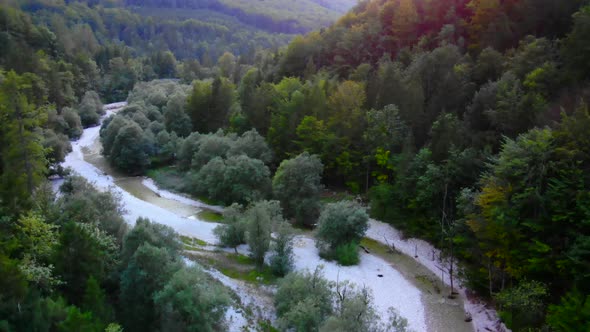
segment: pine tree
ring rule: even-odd
[[[2,160],[0,168],[1,175],[0,182],[0,199],[6,204],[13,207],[22,207],[28,205],[33,191],[42,181],[47,170],[47,162],[42,142],[43,138],[42,133],[39,129],[46,120],[45,114],[38,108],[29,102],[32,92],[32,86],[35,75],[27,74],[20,76],[13,71],[9,71],[0,85],[0,156]]]

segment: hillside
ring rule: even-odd
[[[243,23],[271,33],[284,33],[289,34],[304,33],[326,27],[335,21],[356,3],[350,0],[338,1],[327,1],[305,0],[292,1],[280,0],[236,0],[178,1],[159,1],[125,0],[125,6],[151,16],[160,16],[159,9],[164,8],[168,9],[167,13],[174,11],[185,17],[207,19],[202,15],[203,11],[214,12],[228,16],[239,20]]]
[[[317,13],[339,12],[347,6],[335,0],[251,1],[207,0],[101,1],[5,0],[0,7],[0,269],[0,330],[119,331],[226,330],[240,300],[181,257],[189,251],[203,256],[199,262],[220,276],[257,288],[276,287],[264,302],[273,317],[247,319],[258,330],[372,332],[418,330],[549,332],[590,331],[590,3],[585,0],[364,0],[330,26]],[[216,205],[226,208],[178,214],[161,211],[168,196],[188,206]],[[401,272],[420,292],[413,292],[390,277],[419,260],[437,274]],[[74,165],[87,179],[129,190],[101,192],[81,177],[69,175],[63,166]],[[437,329],[430,323],[450,318],[462,329]],[[48,186],[48,176],[64,183],[58,198]],[[147,175],[163,190],[141,189]],[[101,102],[126,100],[106,111]],[[322,262],[329,268],[312,270]]]

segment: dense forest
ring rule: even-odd
[[[372,331],[403,330],[403,321],[377,327],[368,295],[355,290],[349,302],[340,301],[321,278],[321,271],[290,274],[292,226],[314,230],[321,256],[349,266],[358,263],[358,244],[365,233],[369,216],[357,202],[322,203],[319,196],[323,188],[355,194],[367,205],[370,217],[390,223],[409,236],[422,238],[441,248],[444,258],[475,294],[495,305],[505,325],[515,331],[590,331],[590,83],[590,4],[581,0],[363,0],[331,26],[320,29],[313,15],[292,21],[289,10],[269,4],[270,20],[259,20],[259,3],[212,1],[159,2],[115,1],[5,1],[0,8],[0,228],[0,330],[121,330],[222,330],[221,312],[231,303],[228,295],[197,268],[184,265],[178,238],[170,228],[142,219],[129,231],[115,194],[100,192],[59,165],[84,128],[99,125],[104,102],[127,100],[128,106],[101,122],[100,137],[104,156],[116,169],[130,175],[150,175],[162,186],[225,205],[225,224],[215,230],[222,245],[232,248],[248,243],[255,264],[282,277],[275,300],[281,328],[302,331],[349,329]],[[344,10],[333,1],[306,1],[304,7],[314,13]],[[343,313],[362,302],[365,320],[354,324]],[[67,176],[57,197],[45,182],[50,175]],[[280,33],[307,33],[279,47],[293,36]],[[306,298],[312,283],[318,296]],[[202,285],[197,291],[188,287],[191,282]],[[298,312],[307,304],[315,310]]]
[[[303,33],[326,27],[335,21],[355,4],[354,0],[330,1],[307,0],[295,1],[273,0],[260,1],[250,0],[231,1],[227,0],[187,1],[151,1],[127,0],[123,4],[134,9],[150,8],[149,13],[157,16],[161,8],[178,9],[186,15],[199,15],[204,10],[218,12],[237,19],[245,23],[270,32],[291,34],[298,33]]]

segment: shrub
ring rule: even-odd
[[[355,260],[355,256],[358,263],[358,255],[353,255],[352,252],[357,250],[356,245],[362,238],[368,227],[368,216],[363,208],[354,202],[345,201],[327,204],[322,211],[318,223],[317,236],[318,240],[316,244],[320,250],[320,255],[330,258],[340,259],[348,265]]]
[[[357,246],[358,248],[358,244],[354,242],[349,243],[340,245],[334,249],[334,257],[338,262],[340,264],[344,266],[350,266],[358,264],[359,260],[359,256]]]
[[[323,276],[322,270],[319,266],[313,273],[308,272],[300,273],[291,273],[279,282],[279,286],[275,298],[275,304],[279,318],[279,323],[283,329],[294,329],[298,331],[310,331],[317,330],[321,324],[332,312],[332,292],[330,284]]]

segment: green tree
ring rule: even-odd
[[[219,130],[217,133],[213,134],[201,135],[198,140],[198,147],[191,157],[192,158],[191,163],[192,169],[198,171],[210,161],[217,157],[225,158],[235,142],[233,142],[233,137],[229,135],[224,135],[223,131]]]
[[[223,214],[224,223],[219,225],[214,229],[214,233],[218,239],[221,245],[234,248],[237,255],[237,246],[246,243],[246,225],[243,214],[243,207],[236,203],[224,209]]]
[[[89,127],[98,124],[100,115],[104,114],[103,106],[97,93],[93,91],[87,91],[80,102],[78,109],[78,113],[80,117],[82,125],[85,127]]]
[[[227,184],[224,179],[225,170],[226,166],[222,158],[216,157],[204,165],[198,172],[191,174],[191,184],[190,191],[197,195],[206,195],[209,199],[218,200],[223,200],[225,191],[228,189]]]
[[[83,312],[78,308],[74,306],[70,306],[67,312],[67,316],[65,320],[58,324],[58,331],[63,332],[73,332],[82,330],[87,331],[96,332],[100,332],[104,330],[102,324],[96,322],[93,318],[91,312]]]
[[[225,312],[231,301],[230,297],[222,286],[213,283],[202,269],[195,267],[183,268],[174,273],[164,287],[154,295],[154,302],[160,317],[160,326],[162,330],[191,331],[201,331],[210,332],[217,331],[222,327]]]
[[[103,280],[116,268],[118,257],[118,248],[115,243],[115,239],[99,230],[95,226],[88,224],[80,224],[73,222],[69,222],[62,226],[61,237],[54,254],[54,261],[56,265],[55,272],[64,282],[62,289],[63,293],[70,302],[78,305],[82,299],[79,294],[84,294],[87,281],[90,276],[94,276],[98,280]]]
[[[578,12],[574,14],[573,18],[574,24],[573,28],[563,43],[562,52],[567,61],[570,72],[575,77],[587,77],[587,75],[590,71],[590,67],[585,59],[589,57],[588,50],[588,40],[583,36],[587,36],[590,30],[590,6],[583,6]]]
[[[154,302],[154,297],[170,280],[176,271],[180,270],[182,265],[178,257],[165,248],[159,248],[154,246],[149,243],[143,243],[135,251],[126,267],[122,272],[120,278],[120,300],[123,326],[126,331],[143,331],[157,329],[161,323],[159,319],[156,306]]]
[[[212,100],[212,86],[210,82],[200,81],[194,81],[193,84],[192,90],[187,99],[187,107],[186,109],[191,119],[193,132],[194,131],[205,134],[209,132],[209,122],[211,118],[210,107]]]
[[[271,191],[271,187],[270,172],[267,166],[260,160],[250,158],[244,155],[235,157],[231,157],[226,160],[223,180],[228,190],[224,194],[227,198],[223,199],[226,202],[251,203],[267,198]]]
[[[31,212],[26,215],[22,215],[19,219],[16,227],[21,247],[24,253],[20,264],[22,272],[28,281],[43,290],[47,291],[51,291],[62,282],[53,273],[54,266],[48,262],[51,255],[58,242],[57,225],[49,224],[39,215]]]
[[[97,325],[102,325],[104,329],[107,324],[113,320],[113,312],[112,308],[107,301],[107,298],[104,290],[100,286],[97,280],[91,275],[87,280],[86,286],[80,307],[84,311],[92,313],[92,317],[95,321]]]
[[[270,248],[271,234],[273,224],[282,222],[282,214],[279,202],[275,201],[261,201],[256,203],[246,211],[245,215],[246,223],[246,241],[250,248],[251,255],[259,269],[263,267],[266,253]]]
[[[224,128],[228,123],[231,107],[235,101],[235,86],[230,80],[224,77],[218,77],[213,82],[211,88],[212,91],[211,96],[211,105],[209,111],[208,118],[202,120],[206,120],[207,130],[206,132],[213,132],[221,128]]]
[[[177,164],[180,170],[185,171],[189,170],[191,166],[193,157],[195,153],[199,151],[200,147],[200,143],[201,135],[197,132],[193,132],[186,139],[179,140],[177,149],[176,154]]]
[[[222,76],[231,79],[235,71],[236,62],[236,58],[233,54],[229,52],[225,52],[218,60],[217,64],[220,70],[221,77]]]
[[[300,225],[310,226],[314,224],[316,218],[319,213],[319,196],[322,189],[321,180],[321,175],[323,166],[320,160],[317,156],[312,156],[306,152],[294,158],[282,162],[276,172],[272,182],[273,190],[275,197],[280,201],[287,218],[295,218]]]
[[[0,136],[1,145],[0,156],[2,162],[0,184],[0,191],[3,204],[14,209],[20,206],[26,206],[34,190],[42,181],[46,172],[47,161],[42,143],[43,138],[38,128],[42,126],[46,120],[43,111],[29,102],[28,96],[31,92],[35,77],[29,74],[21,76],[12,71],[5,74],[0,86],[0,125],[2,129]]]
[[[123,171],[133,174],[141,174],[147,167],[150,163],[149,157],[146,151],[144,135],[141,127],[134,122],[131,122],[121,128],[117,134],[108,157],[114,166]]]
[[[135,252],[141,245],[146,243],[158,248],[159,248],[169,251],[172,257],[178,255],[181,249],[181,245],[177,234],[171,227],[156,223],[144,218],[138,218],[133,229],[125,236],[123,247],[121,252],[122,260],[125,263],[131,259]]]
[[[523,280],[515,287],[503,291],[496,295],[496,299],[500,306],[500,315],[509,328],[520,330],[530,326],[538,325],[544,315],[546,303],[545,298],[547,295],[547,289],[545,285],[536,281],[529,281]]]
[[[80,117],[76,111],[71,108],[67,107],[62,110],[62,115],[64,119],[68,126],[65,133],[71,138],[75,139],[79,138],[82,134],[82,125]]]
[[[279,281],[277,292],[275,295],[275,305],[279,319],[279,325],[286,329],[294,329],[298,331],[311,331],[318,330],[322,323],[333,311],[332,304],[333,297],[330,283],[323,276],[323,272],[319,266],[312,274],[308,271],[301,273],[291,273]]]
[[[252,108],[256,102],[255,97],[256,92],[258,84],[261,79],[259,70],[255,68],[250,68],[242,78],[238,87],[238,97],[242,110],[247,121],[249,122],[248,116],[251,112]],[[254,126],[255,129],[259,127]],[[254,123],[249,123],[252,125]]]
[[[245,115],[249,122],[262,136],[266,136],[270,125],[271,109],[275,101],[277,93],[272,83],[264,82],[258,86],[250,99],[250,104],[242,108]]]
[[[339,247],[348,245],[352,243],[358,244],[368,228],[368,220],[369,218],[364,209],[357,204],[349,201],[339,201],[341,202],[327,204],[323,209],[318,220],[317,235],[318,238],[317,245],[321,253],[328,256],[332,256],[337,251]]]
[[[61,213],[54,218],[57,223],[66,223],[72,219],[80,223],[92,224],[96,225],[100,229],[116,239],[117,243],[121,244],[128,229],[128,225],[122,217],[125,211],[122,205],[119,194],[109,191],[103,192],[98,190],[93,186],[84,178],[80,176],[73,175],[65,178],[64,182],[60,188],[61,196],[58,200],[56,206]]]
[[[277,226],[276,234],[274,241],[271,247],[272,251],[271,250],[270,266],[272,271],[276,276],[283,277],[289,273],[293,268],[294,264],[292,238],[293,240],[293,232],[290,226],[286,222],[282,222]]]
[[[189,116],[185,112],[185,107],[186,99],[184,95],[180,94],[175,94],[168,99],[164,113],[164,119],[167,132],[175,132],[180,137],[184,137],[188,136],[191,132],[191,127],[190,120]]]
[[[577,290],[573,290],[564,295],[558,305],[550,305],[547,319],[547,323],[556,331],[582,331],[590,329],[590,295],[584,295]]]
[[[127,118],[121,115],[117,114],[118,115],[111,116],[103,121],[100,131],[100,139],[102,144],[103,150],[103,154],[106,156],[110,155],[114,145],[117,136],[121,128],[129,124],[130,122]]]
[[[492,82],[498,80],[501,76],[503,70],[504,62],[504,58],[502,54],[496,50],[490,47],[487,47],[480,53],[474,66],[472,74],[473,80],[480,85],[492,81]]]
[[[225,161],[218,156],[210,161],[197,172],[192,175],[192,191],[200,195],[205,195],[214,200],[222,202],[226,204],[237,203],[247,203],[254,202],[267,197],[270,193],[271,186],[269,169],[262,161],[250,158],[244,155],[230,157]]]
[[[361,332],[378,331],[382,330],[382,324],[374,306],[371,291],[366,288],[357,289],[351,284],[344,282],[339,282],[335,288],[336,301],[334,314],[327,319],[318,330],[322,332],[333,331]],[[392,330],[395,332],[402,332],[397,330]]]
[[[272,151],[262,136],[254,129],[245,132],[238,138],[233,143],[228,153],[229,156],[243,154],[253,159],[257,159],[265,163],[265,164],[269,164],[272,160]]]

